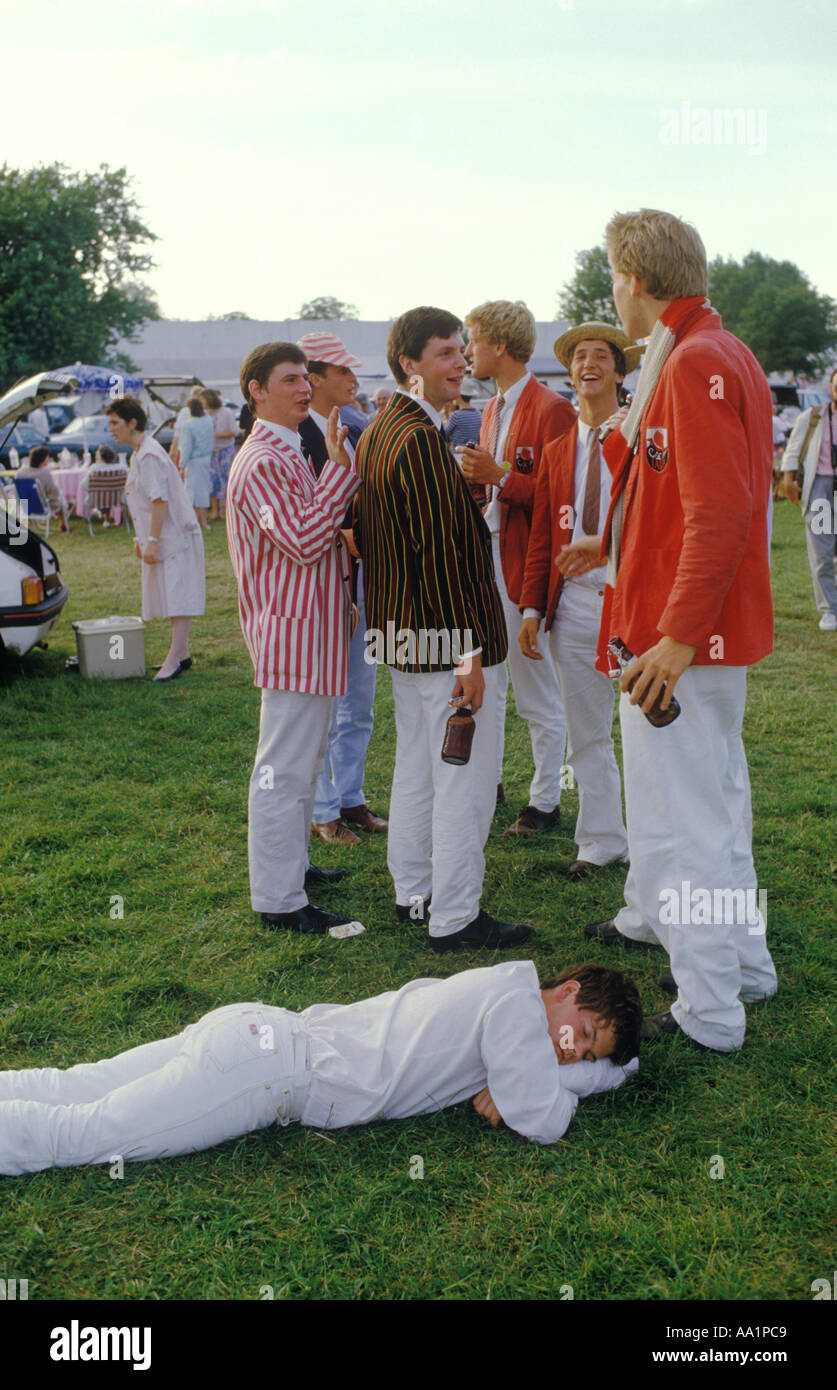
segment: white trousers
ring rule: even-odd
[[[457,767],[441,761],[441,752],[455,678],[452,671],[410,675],[391,668],[396,727],[396,752],[388,828],[388,865],[394,882],[397,904],[409,906],[432,895],[429,929],[431,936],[443,936],[461,930],[478,916],[485,866],[483,851],[492,821],[496,795],[496,711],[500,666],[486,667],[484,703],[475,716],[475,730],[469,763]]]
[[[744,1001],[765,997],[777,991],[776,972],[766,946],[764,921],[756,906],[757,881],[752,855],[752,818],[749,780],[741,733],[746,694],[746,668],[693,666],[685,671],[675,687],[682,713],[668,728],[655,729],[623,693],[620,702],[630,866],[625,891],[626,905],[615,918],[617,929],[632,939],[660,943],[668,952],[679,995],[670,1010],[682,1029],[702,1044],[723,1052],[742,1046],[745,1033]],[[729,910],[727,893],[743,893],[736,901],[749,904],[745,923]],[[670,912],[675,897],[689,900],[688,912]],[[712,897],[711,923],[704,922],[705,906],[707,893]]]
[[[509,599],[503,576],[499,550],[499,534],[492,534],[495,577],[505,616],[508,635],[508,666],[504,663],[500,669],[500,696],[497,709],[497,736],[498,744],[497,783],[502,782],[507,687],[510,672],[517,713],[528,723],[534,764],[534,775],[530,785],[529,804],[543,812],[550,812],[561,803],[561,774],[565,759],[567,731],[558,679],[549,650],[544,650],[542,662],[535,662],[523,656],[518,639],[522,624],[522,616],[517,605]]]
[[[209,1013],[174,1037],[134,1048],[111,1059],[61,1070],[52,1068],[0,1072],[0,1175],[17,1175],[50,1167],[146,1160],[195,1152],[276,1122],[283,1126],[300,1117],[310,1075],[305,1038],[299,1036],[294,1013],[256,1003],[232,1004]]]
[[[594,668],[603,599],[596,589],[570,582],[564,585],[548,641],[559,682],[568,732],[567,760],[579,789],[579,812],[574,833],[580,859],[598,866],[626,856],[628,841],[622,814],[621,780],[611,736],[615,693],[613,682]]]
[[[272,913],[298,911],[308,900],[304,885],[316,782],[323,763],[333,697],[276,690],[262,689],[259,741],[249,790],[248,841],[251,901],[254,911]]]

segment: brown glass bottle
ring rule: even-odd
[[[447,721],[441,753],[442,760],[452,765],[463,765],[469,762],[475,727],[475,720],[468,705],[454,711]]]
[[[653,727],[665,727],[673,722],[681,714],[681,707],[676,697],[672,696],[669,706],[665,710],[661,710],[661,703],[668,686],[664,683],[649,711],[643,711],[646,718]],[[608,644],[608,650],[615,658],[622,673],[634,659],[634,655],[619,638],[615,638]],[[631,693],[637,677],[634,677],[627,688],[627,693]]]

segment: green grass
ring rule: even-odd
[[[527,1144],[509,1130],[492,1131],[466,1105],[437,1115],[326,1134],[291,1127],[254,1134],[195,1157],[127,1166],[121,1182],[101,1166],[0,1180],[0,1277],[29,1278],[30,1298],[257,1299],[266,1284],[283,1298],[556,1298],[570,1284],[576,1299],[809,1299],[811,1281],[833,1270],[832,1098],[829,1074],[834,1059],[835,770],[837,637],[818,633],[799,514],[779,503],[773,558],[777,605],[777,653],[752,671],[745,732],[752,776],[757,868],[768,893],[768,938],[780,976],[780,995],[749,1011],[747,1045],[737,1055],[698,1054],[682,1038],[644,1050],[640,1075],[616,1093],[582,1102],[565,1140],[549,1149]],[[429,953],[424,930],[394,924],[384,835],[351,849],[317,846],[316,861],[354,869],[340,896],[368,926],[365,936],[342,942],[266,933],[249,908],[246,859],[246,790],[256,743],[259,698],[238,625],[235,591],[221,527],[207,538],[209,615],[193,625],[194,670],[162,689],[147,681],[88,682],[63,670],[75,647],[71,619],[139,611],[139,569],[124,531],[94,540],[75,522],[72,535],[55,540],[72,596],[46,651],[11,660],[0,682],[4,734],[0,874],[5,946],[0,955],[0,1066],[69,1065],[175,1032],[210,1008],[254,997],[295,1008],[326,999],[341,1002],[502,958],[477,953],[443,961]],[[583,957],[620,964],[636,977],[649,1010],[667,1005],[655,982],[665,958],[581,945],[580,927],[619,908],[622,878],[618,870],[575,886],[554,871],[573,856],[574,793],[567,793],[563,830],[533,843],[503,840],[500,833],[526,799],[531,767],[527,732],[510,707],[505,780],[509,802],[499,810],[487,851],[486,906],[537,924],[529,955],[545,975]],[[374,809],[387,807],[394,745],[388,674],[381,672],[365,790]],[[146,632],[148,665],[166,652],[168,625],[158,621]],[[710,1179],[710,1159],[724,1157],[724,1180]],[[424,1179],[409,1178],[413,1154],[424,1158]],[[114,895],[124,898],[124,918],[109,916]]]

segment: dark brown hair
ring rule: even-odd
[[[115,415],[126,423],[134,422],[134,427],[137,432],[142,432],[146,430],[148,421],[146,413],[139,401],[129,396],[125,396],[111,401],[108,405],[105,412],[107,416]]]
[[[197,397],[193,397],[187,402],[188,408],[192,417],[197,418],[203,417],[205,413],[203,402]]]
[[[255,413],[255,404],[249,394],[248,383],[254,379],[260,386],[264,387],[274,367],[283,362],[306,365],[307,360],[305,354],[296,344],[278,341],[262,345],[252,350],[242,364],[240,374],[241,391],[250,410]],[[206,391],[201,395],[206,399]]]
[[[434,337],[446,339],[462,329],[462,322],[450,312],[430,306],[420,306],[404,313],[391,324],[387,340],[386,357],[392,374],[399,385],[405,385],[408,379],[399,362],[400,356],[406,356],[414,360],[420,358],[429,340]]]
[[[33,448],[30,453],[29,458],[29,463],[31,467],[36,468],[40,467],[48,461],[49,457],[49,450],[47,446],[41,445]]]
[[[588,341],[593,340],[604,341],[610,349],[613,357],[616,372],[623,377],[627,375],[627,368],[624,354],[622,350],[615,344],[606,339],[596,339],[595,333],[591,331],[590,340],[583,339],[578,341]],[[569,367],[571,370],[574,353],[579,344],[575,343],[572,348],[569,359]]]
[[[198,398],[202,400],[207,407],[211,409],[219,409],[222,405],[222,399],[219,393],[212,388],[204,388],[198,393]]]
[[[592,963],[585,963],[568,968],[558,976],[541,982],[541,990],[549,990],[569,981],[576,981],[581,985],[575,1000],[576,1007],[588,1009],[604,1022],[614,1027],[615,1041],[611,1059],[616,1065],[622,1065],[638,1054],[640,1028],[643,1012],[639,994],[634,982],[620,972]]]

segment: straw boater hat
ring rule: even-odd
[[[344,343],[335,335],[327,331],[318,331],[305,334],[297,342],[297,346],[302,349],[309,361],[325,363],[338,366],[346,366],[355,371],[362,368],[362,363],[348,351]]]
[[[621,349],[625,358],[627,373],[632,372],[638,365],[644,347],[636,343],[620,329],[606,323],[594,321],[588,321],[570,329],[558,338],[554,345],[554,352],[560,363],[569,371],[572,351],[581,340],[602,339]]]

